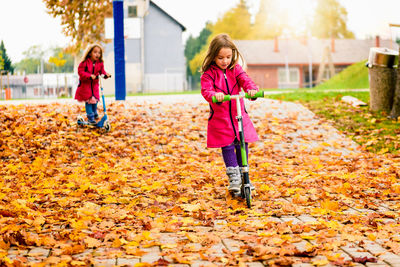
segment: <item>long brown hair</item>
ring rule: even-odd
[[[101,53],[100,52],[100,56],[99,61],[102,62],[103,62],[103,49],[101,45],[99,44],[91,44],[86,48],[85,52],[82,57],[81,61],[85,61],[88,57],[89,58],[91,53],[95,47],[97,47],[99,48]]]
[[[213,38],[208,49],[206,56],[202,64],[201,71],[203,73],[211,66],[214,61],[215,57],[217,56],[221,48],[231,48],[232,50],[232,60],[228,68],[232,69],[241,57],[242,61],[243,59],[236,46],[233,42],[228,34],[219,34]]]

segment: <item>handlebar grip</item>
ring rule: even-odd
[[[229,101],[231,100],[231,96],[229,95],[224,95],[224,98],[222,102]],[[212,96],[212,101],[213,103],[217,103],[218,102],[215,96]]]
[[[264,98],[264,91],[258,91],[253,97],[249,97],[251,96],[247,93],[246,92],[245,97],[249,99]]]

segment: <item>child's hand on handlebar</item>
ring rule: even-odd
[[[217,100],[217,102],[222,102],[224,99],[224,94],[220,92],[219,92],[215,94],[215,96]]]
[[[247,94],[248,92],[248,96],[249,94],[251,98],[252,97],[257,93],[257,90],[253,89],[249,90],[248,90]]]

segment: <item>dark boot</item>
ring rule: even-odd
[[[96,124],[96,121],[94,119],[94,115],[92,112],[91,114],[87,114],[88,122],[89,124],[94,125]]]

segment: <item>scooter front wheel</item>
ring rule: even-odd
[[[107,121],[106,120],[104,127],[104,128],[108,133],[111,129],[111,126],[109,122]]]
[[[248,208],[251,208],[251,191],[250,187],[245,187],[244,189],[244,193],[246,201],[246,203]]]

